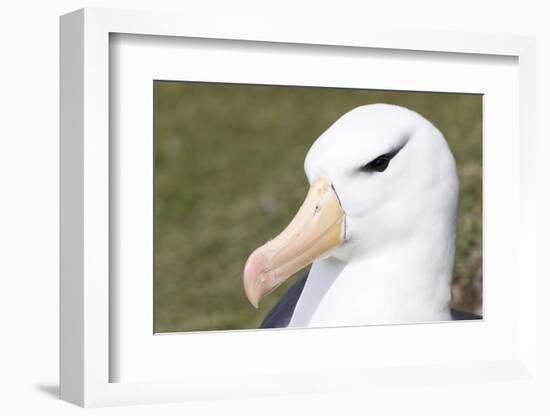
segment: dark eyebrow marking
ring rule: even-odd
[[[405,146],[408,143],[406,142],[400,146],[383,155],[389,157],[390,160],[394,158]]]
[[[384,154],[378,156],[361,166],[358,170],[364,172],[370,172],[374,169],[371,168],[373,162],[378,160],[379,159],[384,159],[386,163],[386,166],[405,146],[407,142],[404,143],[404,144]],[[384,169],[385,171],[385,166]]]

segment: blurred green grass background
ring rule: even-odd
[[[466,94],[402,92],[367,90],[154,81],[155,196],[154,332],[169,332],[258,328],[264,316],[295,280],[291,279],[265,299],[257,311],[247,302],[242,287],[242,271],[247,257],[253,249],[281,231],[298,209],[309,187],[302,168],[306,152],[317,137],[345,112],[359,105],[382,102],[404,106],[420,113],[440,129],[447,139],[457,162],[460,184],[459,228],[453,290],[453,305],[463,310],[479,312],[481,307],[482,223],[482,96]]]

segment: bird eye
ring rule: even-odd
[[[382,172],[386,170],[388,166],[391,159],[392,158],[388,155],[383,155],[378,157],[361,168],[362,171],[372,172],[370,171]]]

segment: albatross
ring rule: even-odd
[[[304,166],[310,188],[304,202],[288,226],[277,236],[253,251],[246,262],[243,275],[244,291],[251,304],[257,307],[261,299],[279,286],[295,273],[311,264],[309,273],[292,286],[264,319],[261,327],[314,327],[383,324],[441,321],[456,319],[480,319],[477,315],[452,310],[450,306],[452,276],[455,252],[459,185],[454,158],[442,133],[429,121],[414,111],[399,106],[384,104],[372,104],[358,107],[344,114],[313,143],[306,156]]]

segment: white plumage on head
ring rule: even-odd
[[[290,326],[330,326],[450,320],[450,290],[455,250],[458,196],[458,180],[454,159],[442,134],[427,120],[413,111],[395,105],[375,104],[356,108],[342,116],[314,142],[305,159],[305,172],[310,182],[323,175],[329,177],[346,215],[345,242],[314,262],[308,279],[291,318]],[[384,171],[369,170],[369,164],[384,154],[390,159]]]

